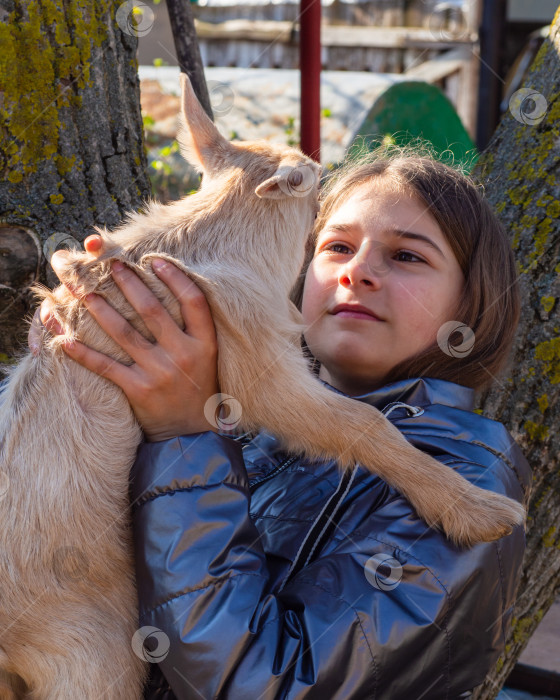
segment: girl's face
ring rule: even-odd
[[[443,233],[424,205],[410,193],[397,192],[386,180],[380,178],[360,186],[332,215],[319,234],[313,259],[307,272],[303,294],[302,311],[306,328],[304,335],[309,349],[321,364],[319,377],[349,395],[359,395],[383,386],[383,379],[394,366],[435,342],[438,330],[444,322],[452,320],[464,283],[462,271]],[[362,311],[344,310],[343,305],[360,306]]]

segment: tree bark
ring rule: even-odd
[[[33,302],[30,285],[38,280],[52,284],[56,281],[47,263],[53,251],[62,247],[79,247],[94,225],[113,227],[129,209],[137,209],[150,193],[144,144],[137,72],[135,22],[132,14],[116,16],[123,3],[104,0],[0,0],[0,281],[0,363],[13,361],[25,343],[25,325],[20,321],[31,309]]]
[[[191,81],[195,93],[208,116],[213,120],[213,114],[208,89],[204,75],[204,69],[195,28],[193,15],[190,5],[190,0],[166,0],[167,7],[178,61],[181,71],[187,73]]]
[[[515,252],[523,300],[521,317],[511,358],[511,370],[480,398],[477,406],[488,416],[505,424],[519,444],[534,470],[534,479],[527,526],[527,545],[518,597],[504,655],[486,681],[474,694],[473,700],[486,700],[495,697],[538,624],[555,599],[560,589],[560,473],[558,459],[560,448],[560,319],[558,299],[560,295],[560,115],[560,10],[552,23],[549,37],[536,58],[524,87],[534,92],[513,104],[502,120],[487,149],[477,165],[476,175],[485,183],[487,197],[511,235],[511,244]]]

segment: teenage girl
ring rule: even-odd
[[[146,435],[131,474],[131,495],[141,628],[156,628],[144,644],[153,661],[146,698],[261,700],[283,699],[358,700],[449,700],[467,697],[499,660],[512,611],[526,539],[521,525],[499,541],[460,549],[417,517],[409,503],[389,485],[360,467],[342,477],[335,462],[312,462],[294,454],[285,454],[272,435],[262,432],[251,439],[234,439],[205,418],[204,404],[218,392],[216,333],[204,294],[176,267],[162,260],[154,269],[180,301],[186,330],[182,332],[140,279],[122,264],[113,264],[114,280],[151,329],[159,329],[154,345],[139,342],[135,330],[95,293],[85,299],[89,312],[135,361],[128,368],[76,342],[65,350],[77,362],[117,383],[126,394]],[[336,176],[325,191],[295,298],[306,323],[304,338],[311,366],[328,388],[379,408],[411,442],[479,486],[524,502],[531,479],[530,468],[505,427],[473,411],[474,392],[488,387],[506,365],[520,309],[514,262],[506,235],[474,182],[455,170],[427,157],[398,154],[355,164]],[[98,255],[102,240],[94,235],[85,248]],[[52,260],[55,271],[65,258],[59,252]],[[40,319],[49,326],[49,309],[44,305]],[[30,343],[37,345],[38,333],[32,330]]]

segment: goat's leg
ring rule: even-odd
[[[96,648],[82,649],[83,653],[71,654],[67,652],[62,656],[56,653],[47,653],[34,648],[26,648],[23,652],[27,655],[26,666],[22,671],[26,674],[21,681],[21,687],[26,689],[22,694],[14,688],[14,694],[0,694],[1,700],[62,700],[74,700],[78,698],[103,698],[103,700],[140,700],[142,696],[142,683],[143,673],[139,673],[134,664],[127,668],[113,656],[104,656],[103,651]],[[122,648],[113,650],[115,655],[122,654]]]
[[[0,680],[6,680],[6,691],[0,698],[4,700],[73,700],[77,698],[102,698],[106,700],[140,700],[147,671],[147,663],[133,652],[131,644],[136,625],[130,623],[130,614],[126,610],[124,616],[114,603],[120,602],[94,598],[88,601],[84,595],[73,599],[39,601],[34,608],[34,615],[28,614],[20,616],[18,629],[12,628],[3,642],[3,651],[0,655]],[[8,687],[14,692],[10,696]]]
[[[18,700],[24,696],[25,692],[25,685],[22,679],[18,676],[10,671],[9,657],[0,646],[0,700]]]
[[[440,527],[454,543],[469,545],[477,542],[494,540],[511,531],[512,526],[524,522],[525,512],[522,505],[502,495],[476,487],[453,470],[412,446],[397,429],[375,408],[337,393],[323,386],[309,371],[299,349],[285,346],[277,351],[255,353],[253,357],[240,358],[238,352],[227,352],[221,361],[227,377],[240,378],[234,385],[223,384],[221,391],[237,398],[242,408],[242,425],[250,429],[261,427],[275,435],[289,452],[302,452],[315,459],[335,458],[342,470],[356,463],[376,473],[397,489],[411,502],[418,514],[431,526]]]
[[[525,510],[521,504],[502,495],[476,487],[453,470],[412,446],[400,432],[377,409],[327,389],[311,374],[300,350],[280,333],[262,327],[256,335],[236,327],[223,311],[223,301],[205,278],[185,267],[181,266],[202,289],[210,303],[219,341],[219,380],[222,393],[232,395],[242,406],[241,426],[249,430],[263,428],[278,437],[288,451],[305,453],[309,457],[319,459],[336,459],[342,470],[357,463],[377,474],[402,493],[430,526],[440,527],[454,543],[469,545],[482,541],[492,541],[510,532],[513,526],[524,522]]]

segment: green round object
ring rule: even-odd
[[[434,149],[436,157],[446,162],[460,162],[463,167],[469,170],[474,166],[479,154],[474,144],[450,101],[438,87],[421,81],[404,81],[392,85],[376,100],[364,121],[352,140],[349,153],[354,155],[365,150],[371,150],[382,143],[408,144],[418,138],[430,142]]]

